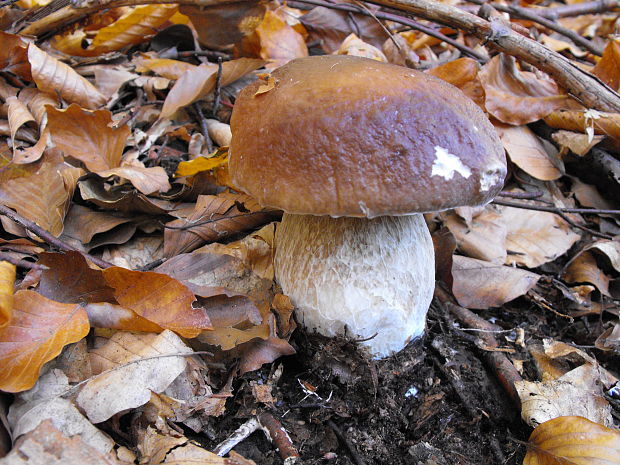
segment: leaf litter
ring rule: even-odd
[[[491,34],[485,41],[471,31],[438,24],[433,5],[414,20],[404,13],[406,2],[397,1],[391,10],[365,3],[309,1],[218,4],[202,8],[169,4],[96,8],[74,25],[48,23],[46,11],[63,11],[57,1],[0,2],[0,187],[2,232],[0,239],[0,377],[3,405],[10,405],[6,422],[15,442],[5,448],[0,463],[246,464],[303,463],[444,463],[484,464],[619,463],[620,247],[618,149],[620,115],[609,108],[591,108],[562,85],[571,82],[538,66],[526,46],[515,55],[500,53],[488,43],[517,32],[553,49],[551,57],[593,74],[610,89],[619,90],[619,44],[612,34],[619,17],[606,3],[492,4],[479,17],[487,18]],[[455,85],[488,114],[502,140],[512,167],[504,191],[493,204],[426,215],[437,252],[437,290],[424,338],[387,360],[369,360],[352,339],[324,339],[297,328],[293,304],[273,280],[274,232],[281,214],[236,191],[228,172],[231,109],[241,87],[262,78],[257,97],[278,85],[269,73],[292,59],[324,53],[349,54],[417,68]],[[446,2],[454,18],[458,7],[474,13],[480,2]],[[553,32],[544,24],[545,17],[559,18]],[[226,443],[227,458],[215,453]],[[244,436],[260,428],[268,434]]]

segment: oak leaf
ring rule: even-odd
[[[85,337],[89,330],[88,317],[83,307],[77,304],[64,304],[50,300],[33,291],[23,290],[17,292],[14,297],[13,321],[0,334],[0,389],[9,392],[17,392],[32,388],[36,382],[43,364],[55,358],[66,344],[76,342]]]

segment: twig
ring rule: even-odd
[[[6,0],[4,1],[0,1],[0,8],[5,8],[3,7],[9,6],[13,4],[18,2],[20,0]]]
[[[174,59],[181,58],[189,58],[195,56],[205,56],[205,57],[217,60],[221,58],[221,59],[225,61],[229,61],[232,59],[232,55],[223,52],[207,50],[200,51],[187,51],[179,52],[174,56],[170,57]]]
[[[219,218],[210,219],[194,223],[192,223],[187,220],[189,224],[181,226],[175,226],[163,225],[165,229],[176,230],[189,230],[195,227],[201,226],[203,225],[240,217],[245,217],[255,215],[265,214],[267,215],[274,214],[278,214],[280,210],[272,210],[268,211],[260,211],[243,213],[227,216],[223,216]]]
[[[620,95],[593,75],[581,69],[564,56],[551,50],[539,43],[507,28],[500,34],[495,33],[490,22],[444,3],[428,0],[368,0],[369,2],[408,12],[431,21],[462,30],[491,44],[500,51],[504,52],[532,65],[549,74],[559,85],[565,89],[575,98],[589,108],[612,112],[620,112]]]
[[[620,215],[620,210],[597,209],[589,208],[566,208],[546,206],[527,204],[494,199],[493,203],[504,206],[526,209],[556,213],[566,213],[589,214],[601,214]]]
[[[291,439],[287,432],[282,425],[280,421],[275,418],[271,413],[265,412],[261,412],[257,417],[262,428],[268,438],[276,447],[280,456],[284,461],[284,465],[291,465],[300,462],[300,456]]]
[[[504,5],[497,3],[489,3],[484,0],[467,0],[468,2],[480,5],[488,5],[499,11],[507,13],[513,16],[535,22],[568,38],[597,56],[602,56],[603,50],[589,40],[581,36],[575,32],[553,21],[538,14],[532,8],[525,8],[513,5]]]
[[[114,265],[101,259],[79,250],[60,240],[44,229],[39,226],[35,223],[23,217],[14,211],[4,205],[0,205],[0,215],[6,216],[37,236],[47,243],[55,247],[60,250],[69,251],[75,251],[80,253],[93,263],[101,268],[108,268],[114,266]]]
[[[352,458],[356,465],[365,465],[364,460],[360,457],[355,448],[348,440],[344,434],[336,424],[332,420],[328,420],[327,424],[334,432],[338,438],[344,445],[349,452]]]
[[[216,76],[216,80],[214,92],[214,100],[212,110],[212,116],[217,119],[217,113],[218,113],[221,101],[221,93],[222,71],[223,70],[222,63],[222,58],[220,57],[217,62],[218,66],[218,70]]]
[[[502,191],[497,195],[501,197],[506,197],[518,199],[535,199],[540,197],[543,195],[543,191],[529,192],[518,192]]]
[[[213,451],[216,455],[221,456],[228,454],[231,450],[248,437],[260,427],[260,425],[256,417],[252,417],[240,426],[227,438],[216,446]]]
[[[16,267],[34,270],[45,270],[49,269],[47,266],[34,263],[27,261],[28,260],[19,259],[12,255],[0,251],[0,261],[5,261],[10,263],[16,266]]]
[[[501,327],[493,324],[475,314],[469,310],[453,303],[449,294],[439,287],[436,286],[435,295],[444,306],[463,324],[471,328],[476,328],[486,331],[481,333],[479,338],[487,346],[493,348],[500,347],[491,331],[501,330]],[[521,402],[519,396],[515,387],[515,383],[523,379],[517,370],[503,352],[497,351],[484,351],[483,353],[487,363],[493,370],[500,383],[509,396],[513,403],[520,409]]]
[[[534,9],[538,15],[550,19],[555,19],[585,15],[590,14],[604,13],[610,11],[620,8],[620,0],[599,0],[594,1],[557,6],[542,9],[538,8]]]
[[[411,19],[391,13],[385,12],[375,12],[374,14],[377,19],[388,20],[411,28],[417,30],[451,45],[459,50],[463,53],[481,62],[485,62],[489,59],[484,55],[430,27],[426,26]],[[306,4],[344,11],[358,13],[366,16],[370,16],[366,11],[354,5],[343,3],[336,4],[320,0],[293,0],[288,2],[292,6],[296,4]]]
[[[213,144],[208,132],[208,127],[206,119],[198,103],[197,102],[191,105],[196,115],[196,119],[200,127],[200,131],[203,136],[205,142],[206,148],[208,153],[212,153],[214,149]]]

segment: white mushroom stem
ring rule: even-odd
[[[384,357],[400,350],[411,340],[423,334],[426,314],[432,298],[434,287],[434,251],[432,241],[422,214],[378,217],[373,219],[284,214],[282,222],[277,228],[275,261],[276,277],[285,294],[291,298],[297,309],[298,320],[307,328],[326,336],[345,335],[360,339],[372,338],[363,343],[375,357]]]

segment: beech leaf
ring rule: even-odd
[[[88,318],[85,309],[77,304],[64,304],[50,300],[33,291],[23,290],[17,292],[14,297],[14,307],[12,323],[0,333],[0,389],[9,392],[17,392],[29,389],[36,383],[43,364],[55,358],[66,344],[79,341],[89,332]]]
[[[14,291],[14,287],[16,275],[16,266],[6,261],[0,261],[0,329],[5,328],[11,322],[13,311]]]

